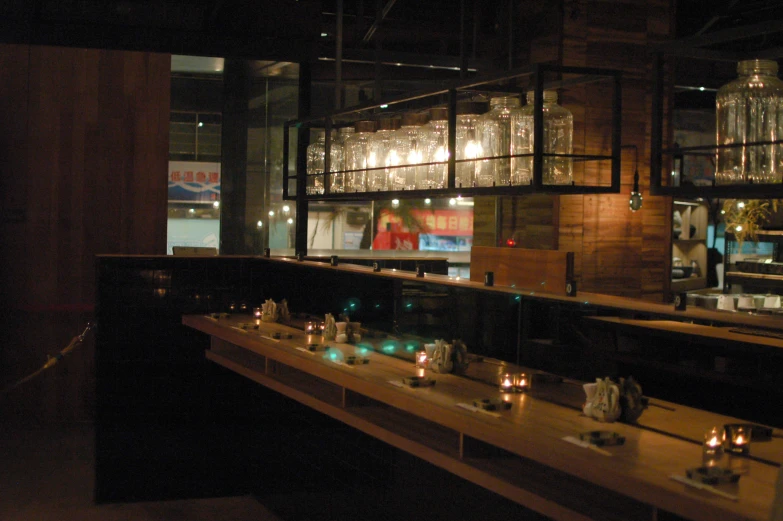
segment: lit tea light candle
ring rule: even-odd
[[[260,319],[262,315],[262,308],[258,307],[254,307],[253,310],[253,316],[258,319]]]
[[[507,373],[500,376],[499,390],[502,392],[514,392],[514,385],[513,376]]]
[[[723,452],[725,436],[725,433],[723,429],[714,426],[712,429],[706,432],[704,436],[703,451],[706,456],[720,456]]]
[[[525,373],[520,373],[514,376],[514,386],[517,392],[523,392],[528,389],[530,384],[530,380],[529,376]]]
[[[751,437],[751,427],[748,425],[739,425],[734,424],[726,426],[726,432],[728,443],[727,450],[733,453],[740,454],[748,454],[749,452]]]
[[[422,368],[426,368],[428,364],[428,357],[426,351],[417,351],[415,356],[416,362],[416,366]]]
[[[307,321],[305,324],[305,333],[308,335],[313,335],[317,333],[321,333],[316,322],[312,321]]]

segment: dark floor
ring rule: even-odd
[[[40,426],[34,424],[4,423],[0,418],[0,520],[7,521],[209,521],[219,520],[240,521],[280,521],[278,517],[250,496],[170,501],[95,505],[93,501],[94,455],[93,426],[89,424]]]

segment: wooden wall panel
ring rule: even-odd
[[[82,329],[92,313],[94,301],[94,256],[100,253],[165,254],[166,228],[170,55],[33,46],[0,46],[0,63],[7,72],[0,81],[1,150],[6,168],[1,174],[3,219],[0,223],[4,248],[0,260],[4,296],[2,306],[13,311],[14,324],[4,324],[2,334],[11,341],[0,355],[0,387],[41,367],[48,354],[58,353]],[[91,415],[92,355],[89,343],[33,382],[14,392],[0,407],[48,420],[90,419]]]
[[[673,2],[666,0],[644,2],[637,0],[581,0],[573,4],[578,8],[579,16],[566,16],[563,21],[562,64],[615,68],[623,70],[623,144],[637,146],[640,183],[644,199],[644,208],[635,214],[629,211],[628,202],[634,171],[634,151],[624,150],[622,157],[622,187],[620,195],[581,196],[560,197],[559,249],[575,252],[575,270],[582,290],[657,300],[661,300],[666,290],[670,246],[671,208],[670,198],[649,196],[649,159],[651,108],[651,63],[646,44],[670,36],[672,29]],[[575,126],[575,143],[581,139],[586,153],[609,153],[609,91],[602,87],[590,86],[564,100],[564,104],[583,101],[583,107],[572,110],[581,123]],[[607,182],[606,166],[594,164],[585,167],[584,176],[587,182]]]

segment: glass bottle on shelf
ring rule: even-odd
[[[385,191],[390,189],[390,176],[393,175],[391,171],[388,167],[393,159],[390,157],[395,131],[400,128],[400,118],[381,118],[378,123],[378,129],[372,137],[368,145],[368,169],[375,168],[372,170],[368,170],[368,191]]]
[[[511,120],[513,116],[518,115],[521,111],[520,100],[516,95],[490,98],[490,110],[479,120],[479,132],[484,155],[488,157],[507,156],[511,154]],[[511,162],[509,158],[491,160],[481,163],[477,175],[477,186],[491,186],[496,185],[503,186],[512,184],[511,167]]]
[[[737,67],[739,78],[719,88],[716,98],[716,145],[730,145],[783,139],[783,81],[777,78],[778,66],[774,60],[741,60]],[[780,183],[783,179],[783,145],[758,145],[745,147],[719,148],[716,153],[715,184],[764,183]]]
[[[306,193],[310,195],[324,194],[324,181],[323,174],[325,170],[326,144],[326,135],[325,130],[315,130],[315,141],[308,145],[307,150],[307,172]],[[330,171],[334,171],[342,169],[343,161],[343,147],[332,139],[330,146]],[[338,191],[333,184],[331,191]],[[332,174],[332,182],[337,174]],[[333,131],[332,136],[336,136]]]
[[[436,162],[444,164],[431,164],[427,166],[423,173],[423,177],[417,180],[417,185],[422,189],[444,188],[447,183],[448,167],[447,163],[449,155],[448,148],[448,109],[444,107],[436,107],[429,110],[430,121],[427,125],[428,129],[427,152],[426,150],[427,163],[434,163]]]
[[[392,154],[396,154],[389,166],[402,165],[398,168],[390,169],[390,176],[392,180],[392,190],[412,190],[417,189],[417,180],[426,174],[426,166],[419,166],[427,161],[426,154],[428,130],[426,126],[428,115],[424,113],[407,113],[402,116],[401,126],[394,134]]]
[[[473,101],[462,101],[456,103],[456,139],[455,161],[485,157],[478,132],[478,125],[481,115],[486,112],[486,103]],[[455,174],[455,184],[457,188],[476,186],[476,175],[480,167],[480,161],[466,161],[456,163]]]
[[[374,121],[365,120],[356,122],[354,126],[355,132],[346,138],[344,147],[345,161],[345,192],[362,192],[367,191],[368,160],[373,160],[369,155],[369,144],[374,134],[376,126]]]
[[[512,158],[511,167],[514,184],[530,184],[533,175],[534,123],[534,111],[535,93],[531,91],[526,96],[527,102],[518,115],[512,116],[512,154],[531,154],[531,156]],[[543,94],[543,122],[544,154],[573,154],[573,116],[568,110],[557,104],[558,94],[553,90],[545,90]],[[565,185],[572,184],[573,176],[573,165],[571,157],[544,157],[542,167],[542,183],[550,185]]]

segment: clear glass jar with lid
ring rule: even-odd
[[[323,174],[325,170],[326,144],[326,134],[325,130],[318,129],[313,131],[315,135],[315,140],[307,148],[307,172],[306,193],[309,195],[324,194],[324,179]],[[330,163],[329,170],[334,171],[341,170],[343,166],[343,147],[334,141],[334,137],[337,133],[332,132],[333,139],[330,144]],[[334,180],[335,174],[332,174]],[[335,191],[333,187],[331,191]]]
[[[719,88],[716,98],[716,145],[730,145],[778,140],[783,138],[783,81],[777,78],[778,66],[776,61],[754,59],[739,62],[737,68],[739,78]],[[783,179],[783,145],[767,145],[721,148],[717,149],[715,184],[762,183],[780,183]]]
[[[390,189],[392,172],[389,166],[395,159],[396,155],[389,157],[392,151],[394,135],[395,131],[399,129],[401,123],[399,118],[381,118],[378,123],[378,129],[374,134],[371,139],[368,146],[368,191],[385,191]]]
[[[456,103],[456,123],[455,138],[456,142],[455,159],[457,161],[455,171],[455,184],[457,188],[477,186],[477,174],[481,167],[482,161],[458,161],[480,158],[485,156],[482,146],[478,129],[481,115],[486,112],[487,107],[485,102],[475,101],[461,101]]]
[[[527,102],[518,115],[512,117],[512,154],[532,154],[526,157],[512,158],[512,183],[517,184],[530,184],[533,175],[534,119],[535,92],[531,91],[526,96]],[[558,96],[555,90],[545,90],[543,94],[543,154],[573,154],[573,117],[570,111],[557,104]],[[542,168],[542,183],[552,185],[566,185],[573,183],[573,163],[571,157],[544,157]]]
[[[417,180],[417,186],[422,189],[444,188],[447,184],[448,167],[447,163],[449,155],[448,146],[448,109],[444,107],[436,107],[429,110],[430,121],[427,125],[428,131],[426,156],[428,163],[440,163],[426,166],[423,177]]]
[[[521,114],[521,104],[518,96],[504,96],[490,98],[490,110],[479,120],[479,130],[482,147],[486,157],[507,156],[511,154],[511,120],[513,116]],[[511,167],[511,160],[507,158],[490,160],[481,164],[477,176],[477,186],[508,185],[512,184]]]
[[[392,155],[396,156],[397,164],[402,165],[398,168],[390,169],[390,176],[392,180],[392,190],[412,190],[417,189],[417,180],[425,175],[427,166],[420,166],[427,161],[426,152],[428,140],[428,129],[426,125],[428,118],[427,113],[405,113],[402,117],[400,128],[394,134]]]
[[[345,161],[345,192],[362,192],[367,191],[367,186],[369,149],[369,145],[375,131],[376,125],[374,121],[366,120],[355,122],[354,126],[355,132],[346,138],[344,147]]]

